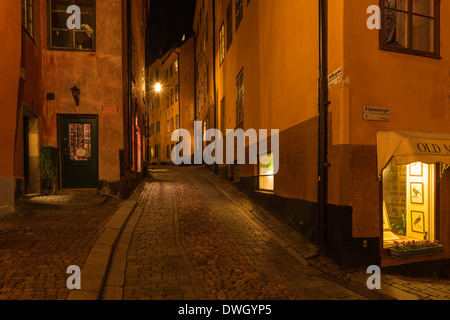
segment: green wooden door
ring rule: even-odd
[[[96,116],[62,116],[61,127],[62,135],[62,188],[97,188],[98,184],[98,120]]]

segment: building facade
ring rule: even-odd
[[[94,1],[22,0],[22,7],[7,8],[1,13],[23,22],[19,46],[7,54],[20,62],[10,66],[20,71],[19,77],[10,83],[18,83],[17,96],[12,89],[8,94],[10,101],[15,94],[16,106],[8,105],[11,110],[3,112],[15,119],[8,120],[9,132],[14,132],[14,136],[5,133],[5,150],[11,149],[13,155],[2,176],[14,178],[14,188],[9,181],[5,187],[6,194],[13,192],[14,198],[9,200],[10,211],[14,209],[14,204],[26,194],[41,192],[39,154],[42,147],[56,147],[59,155],[58,189],[96,189],[107,195],[127,197],[144,173],[145,88],[145,44],[149,1],[132,0]],[[17,40],[10,40],[7,45],[17,45]],[[10,74],[12,78],[16,76],[15,72]]]
[[[450,177],[447,171],[448,135],[450,78],[448,74],[450,61],[448,21],[444,17],[450,16],[450,5],[443,1],[379,1],[380,14],[374,21],[368,11],[374,1],[328,1],[327,60],[329,83],[327,170],[328,176],[325,220],[319,223],[318,205],[319,173],[319,137],[318,88],[320,53],[319,2],[290,0],[284,1],[205,0],[197,2],[194,29],[196,33],[197,101],[197,120],[202,121],[206,129],[214,126],[225,133],[227,129],[279,129],[279,171],[274,175],[269,161],[240,165],[234,164],[220,165],[218,171],[223,177],[239,182],[240,188],[277,212],[279,217],[316,242],[325,238],[325,252],[343,267],[376,265],[389,266],[427,261],[444,261],[450,258],[450,221],[447,207]],[[394,259],[390,250],[395,242],[412,241],[440,241],[444,250],[436,254],[402,260]],[[259,155],[260,159],[273,157],[270,151]],[[381,29],[371,28],[369,22],[379,22]],[[203,82],[213,86],[204,90]]]
[[[152,64],[148,69],[148,98],[149,104],[148,123],[149,131],[147,142],[149,153],[149,164],[172,164],[172,151],[177,143],[176,141],[172,141],[172,134],[178,129],[182,128],[188,130],[193,134],[194,128],[194,45],[194,37],[190,37],[175,45]],[[157,85],[161,87],[156,90]]]

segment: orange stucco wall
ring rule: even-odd
[[[0,36],[2,46],[2,50],[0,54],[0,70],[2,70],[2,75],[0,78],[0,111],[2,115],[1,119],[0,134],[0,150],[2,150],[2,156],[0,159],[0,177],[14,177],[14,169],[15,149],[18,102],[17,101],[19,82],[21,51],[21,9],[20,2],[13,0],[8,0],[0,2],[0,29],[5,31]]]
[[[43,84],[45,92],[55,93],[55,101],[45,101],[43,113],[43,144],[54,146],[58,145],[57,120],[57,114],[84,115],[99,115],[99,180],[116,181],[120,180],[119,150],[124,148],[124,127],[123,114],[124,107],[123,48],[124,44],[122,40],[123,26],[122,0],[111,0],[106,3],[98,1],[96,5],[96,52],[80,52],[45,50],[43,56]],[[132,13],[134,22],[132,26],[134,37],[136,66],[135,71],[135,82],[133,86],[133,94],[138,103],[139,116],[139,126],[143,131],[145,77],[143,68],[145,61],[145,45],[141,36],[142,24],[141,1],[134,1]],[[70,88],[76,85],[81,91],[80,106],[76,107]],[[42,47],[47,48],[47,19],[42,19]],[[47,12],[47,2],[42,0],[41,7],[42,12]]]

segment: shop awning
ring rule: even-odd
[[[381,178],[382,172],[393,158],[397,165],[405,165],[417,162],[420,162],[428,164],[443,163],[450,165],[450,134],[425,133],[404,131],[395,131],[383,132],[377,133],[378,174]]]

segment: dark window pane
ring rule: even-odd
[[[67,20],[71,16],[64,12],[52,12],[51,17],[51,27],[54,28],[63,29],[67,29]]]
[[[92,0],[75,0],[75,5],[79,6],[81,10],[82,13],[89,12],[93,13],[94,1]]]
[[[52,0],[51,3],[51,9],[54,10],[61,10],[66,11],[69,6],[73,4],[72,2],[74,2],[71,0]]]
[[[385,0],[385,7],[388,8],[400,10],[407,11],[408,9],[408,0]]]
[[[75,33],[75,49],[78,50],[89,50],[93,49],[93,36],[92,34],[87,32],[78,31],[76,32]]]
[[[430,16],[430,17],[434,15],[434,0],[413,0],[413,12],[419,14],[423,15]]]
[[[70,36],[69,31],[53,30],[52,33],[52,44],[51,42],[52,47],[57,48],[70,48]]]
[[[433,38],[434,23],[433,19],[414,15],[413,20],[413,49],[423,51],[429,52],[433,52],[434,48],[434,36]]]
[[[82,14],[81,17],[81,25],[82,29],[91,32],[93,32],[94,27],[93,23],[94,19],[92,14]]]

